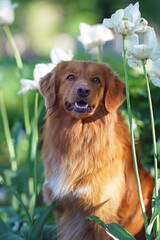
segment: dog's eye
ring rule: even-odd
[[[67,76],[66,80],[71,81],[75,80],[75,76],[72,74],[71,74]]]
[[[98,84],[99,82],[100,84],[100,79],[98,77],[94,77],[93,80],[93,82]]]

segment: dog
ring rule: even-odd
[[[49,73],[40,80],[40,91],[44,98],[46,108],[48,109],[43,134],[43,139],[42,156],[44,163],[44,169],[45,181],[43,187],[43,193],[45,202],[49,204],[59,201],[60,205],[55,211],[59,240],[100,240],[113,239],[98,224],[85,220],[85,217],[93,215],[97,216],[107,224],[114,222],[119,224],[137,239],[141,240],[145,239],[144,222],[140,206],[133,163],[132,155],[130,134],[127,126],[118,109],[126,98],[126,92],[125,85],[111,68],[108,64],[83,61],[62,61]],[[154,185],[154,181],[148,172],[138,163],[143,198],[148,218],[148,220],[151,216],[151,204]]]

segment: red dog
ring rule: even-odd
[[[85,220],[85,216],[96,215],[106,223],[116,222],[122,226],[139,240],[145,239],[144,232],[144,223],[139,202],[133,164],[129,130],[120,114],[116,111],[126,98],[125,91],[125,85],[107,64],[80,61],[61,62],[52,72],[51,72],[43,78],[40,83],[40,91],[44,97],[46,106],[48,110],[46,123],[43,135],[43,154],[45,173],[45,181],[43,190],[45,201],[49,203],[56,201],[60,201],[61,205],[55,212],[57,223],[59,240],[100,240],[111,239],[101,227],[94,223]],[[139,164],[139,171],[144,202],[148,217],[150,217],[151,211],[151,201],[154,185],[153,180],[148,173]]]

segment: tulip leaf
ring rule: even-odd
[[[158,235],[155,240],[160,240],[160,235]]]
[[[152,200],[152,213],[154,211],[155,201],[155,188],[154,190]],[[160,177],[157,181],[158,185],[158,200],[160,200]]]
[[[7,190],[11,192],[12,194],[17,200],[21,206],[25,213],[28,221],[30,225],[31,223],[31,219],[28,211],[26,207],[19,196],[14,190],[13,188],[5,184],[4,185],[7,189]]]
[[[11,232],[4,222],[3,222],[1,218],[0,219],[0,240],[6,240],[4,239],[11,240],[23,240],[25,239]]]
[[[122,227],[118,224],[116,223],[106,224],[99,218],[95,216],[91,216],[86,218],[88,220],[90,220],[98,224],[103,227],[108,234],[109,235],[114,239],[117,240],[117,239],[122,240],[136,240],[135,238]]]
[[[39,240],[40,238],[40,236],[43,230],[44,224],[45,224],[47,219],[49,216],[53,211],[55,209],[60,205],[56,203],[54,204],[53,204],[45,208],[42,212],[39,218],[36,220],[31,229],[28,237],[28,240]]]
[[[147,228],[146,232],[150,237],[151,234],[154,222],[156,219],[156,218],[160,213],[160,200],[158,199],[157,203],[155,205],[153,213],[149,224]]]
[[[146,231],[146,234],[150,236],[152,231],[152,227],[155,233],[156,231],[156,226],[154,224],[155,221],[157,216],[160,214],[160,177],[157,181],[158,185],[158,198],[156,204],[155,203],[155,188],[154,190],[152,200],[152,216],[149,224]]]

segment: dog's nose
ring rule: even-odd
[[[89,96],[89,95],[91,91],[90,87],[85,85],[80,85],[76,87],[76,89],[78,96],[82,97],[86,97]]]

